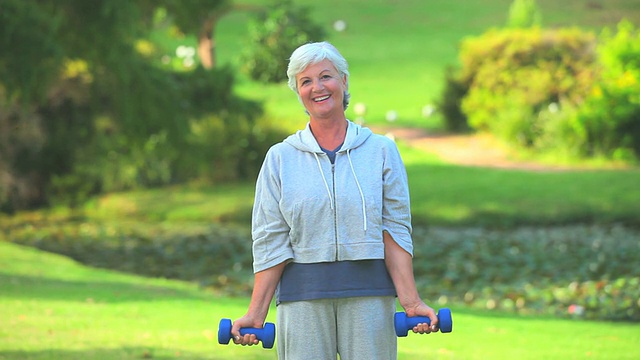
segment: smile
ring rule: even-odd
[[[325,95],[327,96],[318,97],[313,99],[314,102],[320,102],[325,100],[329,98],[331,96],[329,95]]]

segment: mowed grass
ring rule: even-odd
[[[514,170],[461,166],[445,163],[432,154],[407,146],[400,141],[399,147],[408,172],[413,220],[415,225],[458,226],[493,226],[546,225],[573,223],[625,223],[635,225],[640,225],[640,169],[610,170],[540,171]],[[86,219],[108,219],[119,221],[163,222],[184,227],[217,222],[249,227],[255,182],[249,181],[241,183],[211,186],[203,185],[186,185],[160,189],[151,189],[104,195],[89,202],[82,211]]]
[[[86,267],[67,258],[0,241],[0,359],[276,359],[276,352],[258,347],[221,346],[217,342],[217,325],[222,317],[237,318],[245,312],[249,299],[222,297],[200,290],[190,283],[145,278]],[[640,326],[636,324],[578,321],[477,312],[453,308],[454,330],[451,334],[413,335],[399,339],[399,359],[429,358],[438,359],[635,359],[640,356]],[[274,321],[275,310],[273,308],[267,320]]]
[[[615,223],[640,224],[640,169],[608,170],[533,171],[518,169],[500,169],[454,165],[440,161],[435,155],[400,144],[400,150],[407,169],[411,194],[411,206],[415,223],[432,225],[479,226],[552,225],[570,223]]]
[[[511,0],[488,0],[484,1],[446,0],[425,1],[421,0],[386,1],[348,0],[329,0],[318,3],[296,0],[295,4],[306,6],[310,12],[310,18],[327,29],[328,35],[326,39],[336,45],[350,63],[352,104],[363,103],[367,105],[366,122],[384,124],[386,112],[395,111],[398,115],[396,123],[406,126],[417,126],[437,129],[442,127],[439,115],[426,118],[421,113],[425,106],[437,102],[444,84],[445,68],[458,64],[458,51],[461,40],[468,36],[479,35],[492,27],[503,27],[506,23]],[[553,0],[538,0],[544,27],[578,27],[597,33],[604,27],[614,27],[623,17],[640,25],[640,5],[637,0],[586,1],[578,0],[557,1]],[[237,91],[244,96],[264,101],[270,116],[292,128],[298,128],[306,122],[306,117],[293,92],[284,84],[263,85],[239,76]],[[221,19],[216,28],[217,53],[219,64],[229,64],[239,69],[243,66],[240,56],[248,45],[248,23],[252,16],[251,11],[234,11]],[[338,20],[344,20],[347,26],[344,32],[334,31],[333,24]],[[265,0],[244,0],[245,4],[267,6],[273,2]],[[347,112],[347,117],[356,119],[352,106]]]

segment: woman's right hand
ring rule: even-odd
[[[255,334],[248,334],[244,335],[244,336],[240,334],[240,328],[263,328],[264,320],[260,321],[253,318],[248,315],[246,315],[233,322],[231,333],[233,337],[233,342],[236,344],[246,346],[257,345],[259,342]]]
[[[233,338],[233,343],[241,345],[255,345],[259,342],[257,338],[254,334],[240,335],[240,328],[263,328],[276,287],[282,275],[283,270],[287,263],[286,261],[255,274],[254,287],[250,304],[247,313],[233,323],[231,331]]]

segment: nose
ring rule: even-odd
[[[320,92],[320,91],[324,90],[324,86],[321,81],[314,81],[313,84],[312,91],[316,92]]]

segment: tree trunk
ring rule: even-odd
[[[217,18],[211,16],[204,22],[199,34],[198,53],[202,66],[206,69],[210,69],[214,68],[216,64],[215,53],[215,48],[214,31]]]

